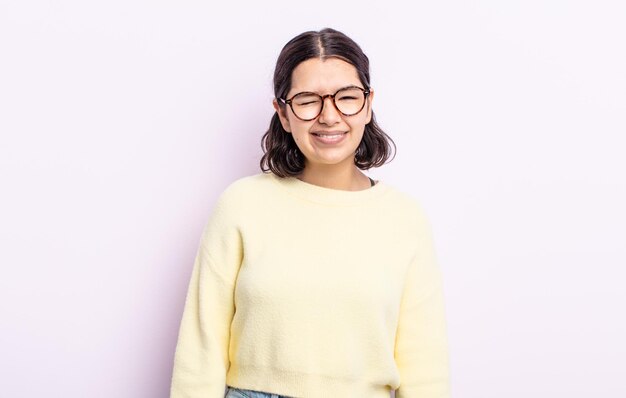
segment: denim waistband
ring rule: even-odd
[[[228,385],[226,393],[225,398],[291,398],[289,397],[276,394],[264,392],[245,389],[229,386]]]

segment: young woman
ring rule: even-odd
[[[369,60],[355,42],[335,29],[301,33],[285,45],[277,61],[274,78],[276,112],[262,141],[265,153],[261,161],[262,173],[240,178],[224,189],[204,230],[191,277],[178,338],[171,387],[171,398],[275,398],[290,397],[313,398],[387,398],[394,389],[396,398],[443,398],[449,396],[447,341],[442,277],[436,260],[429,222],[416,199],[382,182],[373,180],[360,171],[383,165],[389,158],[393,142],[376,123],[372,109],[374,92],[370,86]]]

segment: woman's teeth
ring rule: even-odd
[[[344,134],[345,133],[333,134],[326,134],[312,133],[315,135],[324,137],[328,137],[332,138],[333,137],[338,137]]]
[[[312,133],[317,139],[316,141],[322,144],[338,144],[342,142],[347,134],[347,132],[342,132],[344,133]]]

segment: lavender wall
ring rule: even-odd
[[[405,5],[399,2],[321,1],[310,3],[241,3],[118,1],[4,1],[0,6],[0,395],[8,397],[147,398],[168,396],[172,362],[184,297],[200,232],[218,194],[232,180],[259,171],[260,139],[272,114],[271,72],[282,44],[301,31],[329,26],[345,31],[364,47],[371,59],[376,113],[381,124],[399,145],[394,162],[368,174],[419,196],[432,220],[438,253],[446,284],[454,396],[466,398],[588,397],[626,396],[623,381],[626,326],[623,316],[626,240],[625,118],[626,98],[624,2],[518,1],[447,1]]]

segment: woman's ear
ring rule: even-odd
[[[291,131],[290,125],[285,113],[286,107],[281,107],[278,103],[277,99],[273,99],[273,106],[279,117],[281,124],[286,132],[290,133]]]
[[[367,115],[366,124],[370,123],[372,116],[372,102],[374,98],[374,93],[373,89],[370,89],[370,92],[367,99],[368,107],[367,111]]]

